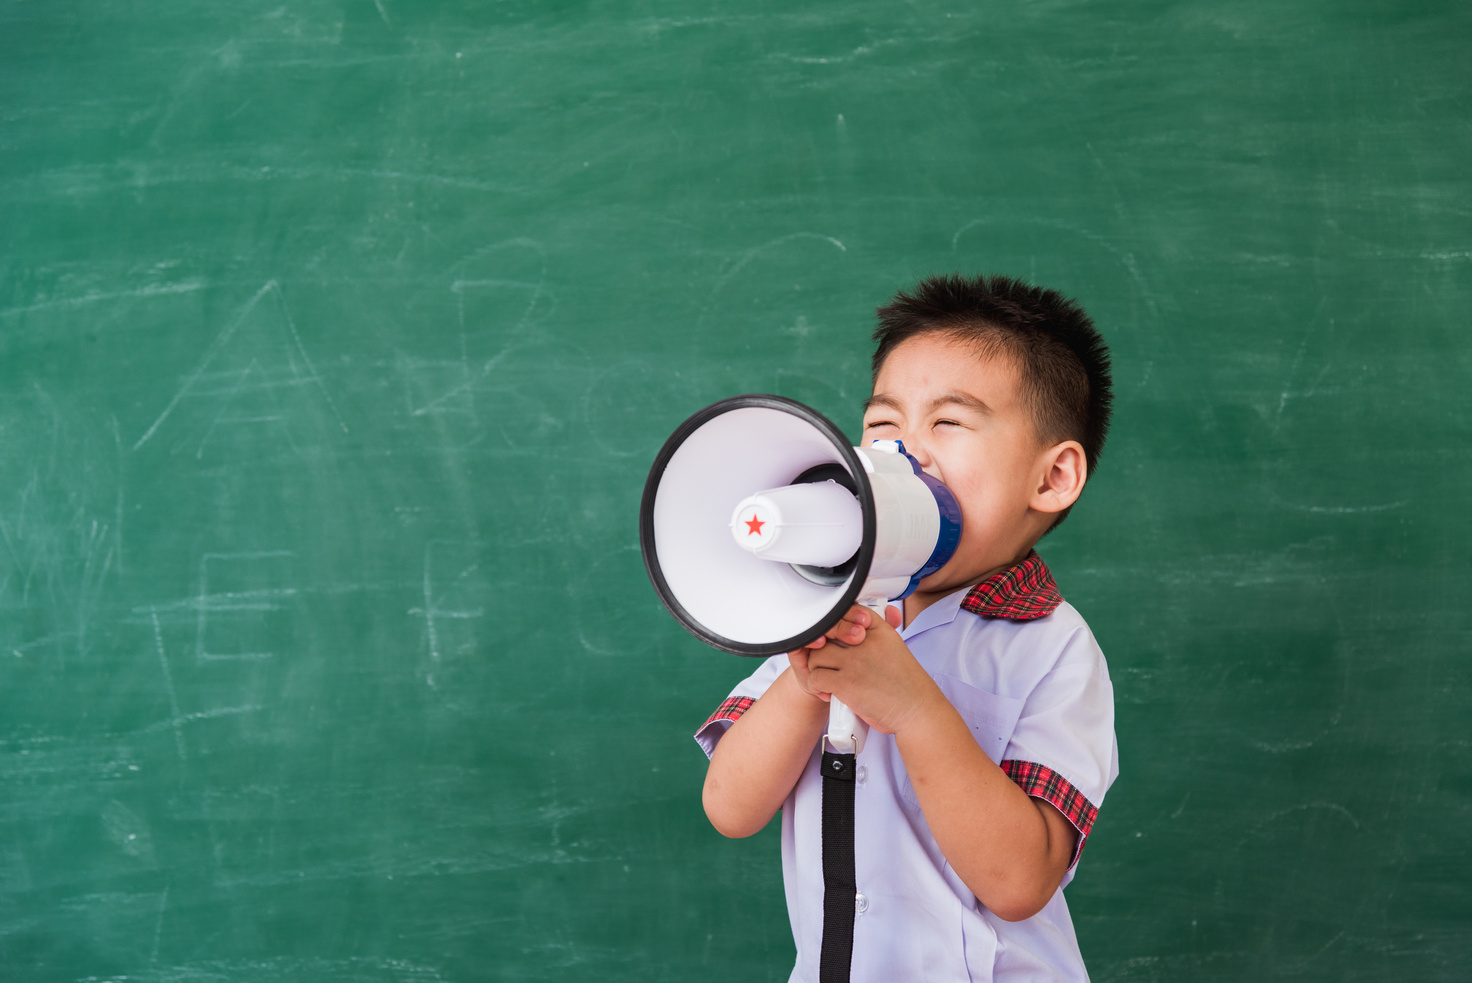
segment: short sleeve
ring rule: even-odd
[[[1113,692],[1103,655],[1087,628],[1072,632],[1057,662],[1028,695],[1002,758],[1001,767],[1028,795],[1048,801],[1064,815],[1080,835],[1072,863],[1076,865],[1106,792],[1118,774],[1117,747],[1115,738]]]
[[[694,738],[709,758],[713,754],[714,748],[729,727],[760,698],[781,673],[791,664],[785,653],[770,657],[751,675],[737,684],[726,698],[695,733]]]

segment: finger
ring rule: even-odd
[[[812,692],[823,694],[823,698],[828,699],[837,686],[840,675],[836,670],[825,668],[813,668],[810,674],[809,680]]]
[[[805,648],[788,653],[795,680],[801,689],[825,702],[831,699],[831,693],[817,691],[813,688],[810,680],[809,653]]]
[[[855,605],[848,610],[834,627],[834,629],[840,629],[846,625],[853,625],[863,628],[869,627],[873,622],[872,612],[863,606]]]
[[[899,608],[894,605],[888,605],[885,611],[885,620],[891,627],[897,630],[901,628],[903,620],[903,615]]]
[[[850,615],[846,616],[827,632],[826,637],[832,638],[836,642],[851,645],[860,644],[866,636],[866,629],[872,621],[867,617],[861,621],[853,619],[851,610]]]
[[[810,652],[806,664],[806,671],[811,673],[819,669],[834,671],[839,671],[847,660],[847,647],[837,643],[819,652]]]

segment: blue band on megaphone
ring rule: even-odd
[[[940,569],[951,559],[959,545],[962,528],[962,513],[956,498],[942,482],[925,472],[915,457],[906,451],[902,441],[897,441],[898,450],[909,462],[915,474],[930,490],[934,497],[940,518],[940,529],[935,548],[926,563],[913,576],[900,598],[907,597],[916,590],[920,581]]]

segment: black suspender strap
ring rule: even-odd
[[[819,973],[819,983],[848,983],[850,976],[857,888],[856,884],[854,838],[855,774],[855,755],[825,752],[822,757],[822,817],[821,834],[824,887],[824,911]]]

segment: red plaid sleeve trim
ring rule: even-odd
[[[706,721],[701,729],[716,721],[723,720],[735,721],[751,707],[756,702],[753,698],[741,696],[727,698]]]
[[[1023,561],[990,577],[970,590],[962,602],[962,608],[980,616],[1022,621],[1039,619],[1051,614],[1063,601],[1053,577],[1038,553],[1032,550]]]
[[[1002,760],[1000,767],[1027,795],[1045,800],[1058,809],[1079,832],[1079,838],[1071,865],[1076,864],[1099,811],[1079,790],[1055,771],[1038,763],[1020,760]]]

